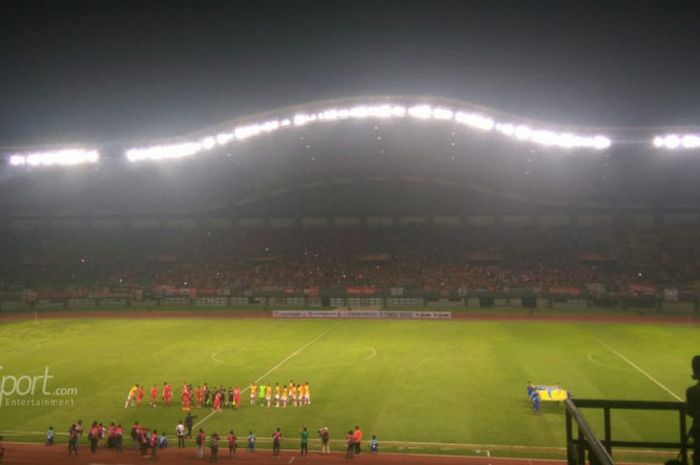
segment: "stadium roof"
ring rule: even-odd
[[[499,111],[459,100],[433,97],[397,96],[368,96],[317,101],[273,110],[228,121],[215,127],[166,139],[97,144],[89,148],[77,144],[60,147],[17,147],[7,154],[7,162],[12,166],[37,166],[72,165],[99,162],[100,153],[113,157],[124,156],[130,161],[158,161],[195,155],[223,146],[283,130],[298,128],[313,124],[334,123],[352,120],[380,120],[409,119],[439,122],[472,130],[478,130],[516,139],[524,143],[553,147],[569,151],[576,149],[606,150],[615,145],[651,146],[659,150],[700,150],[700,129],[691,127],[622,128],[569,126],[536,120]]]
[[[0,187],[0,211],[3,216],[95,216],[203,215],[233,217],[276,216],[308,216],[435,215],[461,215],[499,212],[643,209],[697,209],[700,202],[696,181],[700,168],[693,151],[665,151],[653,147],[654,130],[554,126],[449,99],[418,97],[372,97],[318,101],[239,119],[208,130],[156,142],[162,148],[194,144],[197,152],[188,157],[135,163],[126,160],[131,146],[109,145],[99,148],[104,157],[89,166],[36,169],[28,165],[4,167]],[[598,136],[621,142],[607,146],[565,147],[550,140],[594,140]],[[506,123],[512,128],[511,134],[498,127]],[[528,137],[517,137],[522,128],[528,129]],[[214,139],[209,148],[204,141]]]

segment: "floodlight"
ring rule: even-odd
[[[56,165],[63,166],[72,166],[89,163],[95,163],[99,161],[99,152],[95,150],[75,149],[64,149],[62,150],[30,153],[24,154],[15,154],[10,156],[10,164],[13,166],[52,166]]]

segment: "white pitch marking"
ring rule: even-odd
[[[683,400],[677,395],[672,391],[649,374],[629,359],[598,338],[594,337],[597,342],[615,354],[653,382],[660,387],[678,401],[682,402]]]
[[[263,379],[270,374],[275,371],[285,363],[321,338],[340,325],[343,322],[341,321],[324,331],[296,350],[255,380],[253,381],[256,383]],[[197,423],[198,424],[193,425],[193,429],[202,424],[218,411],[214,410]],[[240,392],[245,393],[249,388],[249,385]]]
[[[285,358],[280,362],[255,380],[253,381],[256,383],[263,379],[270,374],[275,371],[285,363],[321,338],[334,329],[342,323],[342,321],[337,324],[329,328],[311,340],[291,354]],[[247,387],[241,392],[244,392],[249,388]]]
[[[291,464],[294,462],[295,458],[296,457],[292,457],[289,461],[288,463]]]
[[[618,370],[627,371],[633,372],[634,371],[630,369],[625,367],[616,366],[600,362],[593,357],[593,353],[592,352],[588,354],[587,359],[592,363],[599,366],[606,368],[614,369]]]
[[[212,410],[212,412],[210,413],[197,423],[193,425],[193,429],[197,428],[198,426],[202,424],[217,412],[219,410]]]

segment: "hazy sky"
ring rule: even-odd
[[[415,94],[454,97],[528,117],[566,124],[626,126],[700,124],[700,2],[663,1],[438,1],[210,1],[0,1],[0,147],[65,142],[109,142],[177,135],[261,110],[323,98],[369,94]]]

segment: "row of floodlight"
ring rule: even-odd
[[[581,149],[604,150],[610,147],[614,141],[602,134],[586,135],[534,127],[519,123],[495,120],[489,116],[474,112],[424,104],[409,106],[393,104],[371,104],[340,108],[332,108],[313,113],[299,113],[285,118],[247,124],[235,127],[229,132],[223,132],[191,141],[130,148],[125,153],[127,159],[133,162],[150,160],[155,161],[188,157],[237,141],[241,141],[287,128],[345,120],[382,119],[399,119],[404,118],[450,122],[485,132],[493,132],[525,142],[564,149]],[[74,165],[86,163],[96,163],[99,159],[98,150],[65,149],[63,150],[10,155],[10,164],[14,166],[35,166]],[[683,135],[670,134],[654,136],[652,145],[659,149],[691,149],[700,147],[700,135],[687,134]]]

